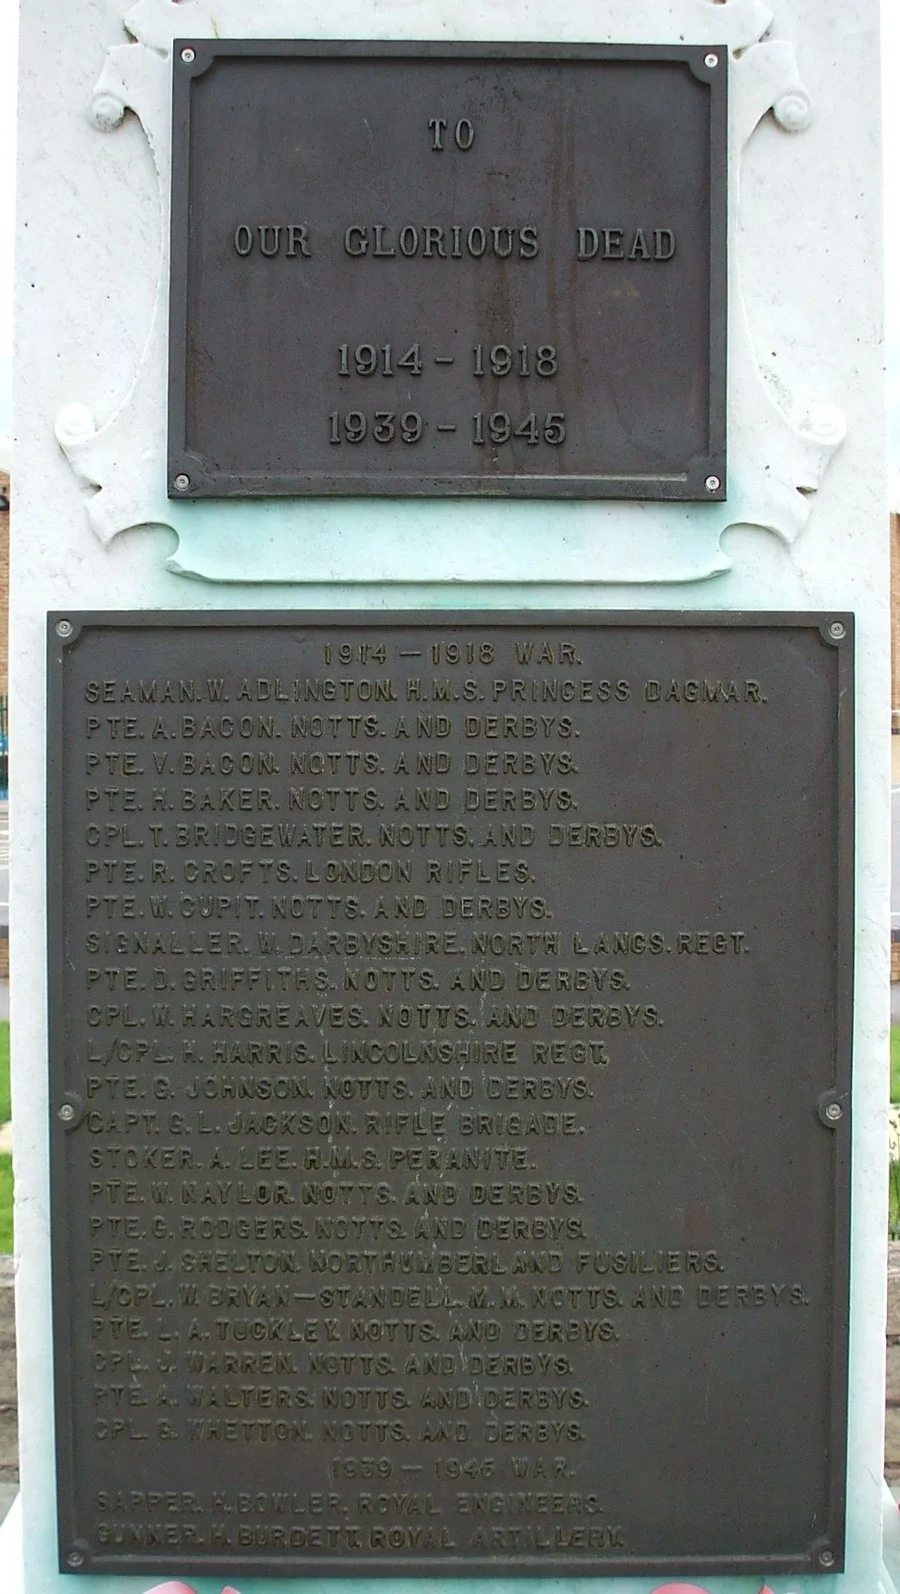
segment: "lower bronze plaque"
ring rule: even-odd
[[[55,615],[50,622],[51,1095],[60,1558],[65,1570],[195,1575],[726,1574],[832,1570],[842,1567],[848,1245],[852,623],[836,615],[333,614]]]

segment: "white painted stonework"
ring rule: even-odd
[[[688,0],[651,9],[605,0],[590,16],[590,32],[577,10],[559,19],[550,4],[521,14],[500,4],[482,8],[477,19],[422,0],[389,21],[384,5],[371,9],[371,32],[410,38],[551,38],[726,44],[731,48],[730,223],[733,261],[728,361],[731,468],[729,503],[698,509],[677,505],[535,504],[419,504],[416,514],[417,564],[422,580],[466,581],[473,566],[488,580],[503,580],[526,526],[529,534],[528,580],[679,581],[714,574],[729,567],[720,536],[733,523],[761,525],[790,542],[803,529],[828,462],[845,435],[846,421],[833,395],[818,391],[802,371],[792,387],[760,369],[740,287],[740,177],[745,147],[766,115],[792,136],[808,129],[815,111],[791,41],[772,35],[773,15],[766,5]],[[130,42],[111,45],[87,105],[88,118],[100,132],[111,134],[133,110],[147,134],[159,187],[159,240],[154,252],[137,260],[131,236],[119,235],[119,259],[105,262],[111,281],[133,270],[154,274],[155,294],[150,325],[128,391],[111,415],[98,415],[95,399],[76,394],[56,415],[56,438],[85,488],[89,524],[103,542],[136,525],[165,524],[178,532],[179,548],[167,561],[170,570],[211,580],[403,580],[408,568],[402,527],[409,511],[377,502],[370,504],[364,525],[353,531],[341,503],[276,503],[250,511],[260,528],[248,548],[246,509],[240,504],[201,505],[166,501],[165,460],[171,57],[174,37],[291,37],[301,27],[305,36],[357,37],[362,29],[359,8],[303,7],[302,25],[290,0],[173,3],[169,0],[141,0],[123,13]]]
[[[894,1594],[881,1554],[888,987],[889,581],[881,384],[881,261],[878,0],[571,0],[485,0],[477,8],[449,0],[22,0],[18,227],[17,370],[12,573],[12,1000],[24,1594],[145,1594],[154,1578],[60,1576],[56,1564],[49,1247],[45,869],[45,620],[47,609],[518,607],[853,610],[857,618],[858,746],[853,1241],[848,1571],[841,1577],[770,1578],[772,1594]],[[165,495],[166,327],[170,55],[175,36],[493,39],[710,43],[728,49],[731,87],[730,188],[729,501],[722,505],[350,501],[174,504]],[[758,1594],[761,1578],[692,1580],[706,1594]],[[300,1594],[300,1582],[235,1579],[241,1594]],[[595,1594],[653,1594],[658,1582],[615,1578],[593,1586]],[[534,1580],[501,1586],[513,1594],[549,1594],[551,1584]],[[303,1582],[315,1594],[352,1594],[348,1583]],[[190,1579],[198,1594],[220,1594],[221,1580]],[[408,1583],[379,1579],[378,1594],[402,1594]]]

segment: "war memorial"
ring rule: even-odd
[[[882,1557],[887,852],[888,552],[882,440],[878,5],[870,0],[602,0],[570,9],[500,0],[473,14],[448,0],[136,0],[25,0],[22,13],[16,504],[12,560],[13,854],[12,939],[22,1502],[25,1594],[139,1594],[166,1583],[208,1594],[374,1586],[602,1587],[604,1594],[896,1594]]]

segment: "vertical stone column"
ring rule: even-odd
[[[48,1012],[61,998],[47,967],[47,615],[170,610],[183,617],[239,610],[396,610],[781,611],[855,616],[857,705],[854,1082],[840,1131],[853,1135],[847,1562],[844,1574],[708,1576],[696,1569],[687,1585],[708,1594],[749,1594],[765,1583],[777,1594],[873,1594],[883,1582],[880,1527],[884,1381],[889,762],[886,712],[891,671],[891,584],[882,446],[878,0],[785,0],[775,15],[765,0],[578,0],[565,12],[543,1],[503,0],[480,15],[452,0],[358,0],[342,9],[322,0],[137,0],[112,8],[97,0],[23,0],[21,30],[15,495],[10,676],[13,711],[12,1019],[16,1149],[21,1460],[26,1594],[64,1594],[77,1572],[83,1594],[142,1594],[154,1578],[85,1573],[77,1544],[60,1572],[55,1513],[53,1369],[69,1352],[53,1335],[51,1309],[50,1151],[73,1104],[48,1093]],[[167,476],[168,257],[173,53],[226,39],[469,39],[697,47],[728,75],[727,220],[727,470],[691,500],[581,497],[490,492],[470,498],[368,494],[190,500],[188,467]],[[661,1580],[621,1575],[604,1583],[604,1594],[652,1594]],[[302,1580],[253,1577],[255,1594],[299,1593]],[[355,447],[354,434],[336,415],[334,449]],[[377,194],[359,225],[380,228]],[[705,1369],[697,1368],[697,1402],[706,1399]],[[691,1467],[693,1458],[672,1451],[671,1467]],[[428,215],[395,218],[415,229]],[[225,1577],[201,1582],[217,1594]]]

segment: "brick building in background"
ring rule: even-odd
[[[892,678],[892,732],[900,738],[900,513],[892,512],[890,518],[891,591]],[[900,767],[900,741],[894,747],[894,755],[892,761],[892,784],[899,784]]]
[[[900,787],[900,515],[894,513],[890,518],[890,784]],[[900,927],[890,930],[890,984],[900,983]]]
[[[10,479],[7,473],[0,469],[0,698],[8,704],[8,645],[9,623],[8,607],[9,599],[9,527]],[[4,723],[3,734],[8,734],[8,728]]]
[[[10,479],[7,472],[0,470],[0,784],[4,801],[6,797],[8,778],[8,649],[9,627],[9,559]],[[9,932],[7,923],[0,923],[0,980],[7,980],[9,976]]]

